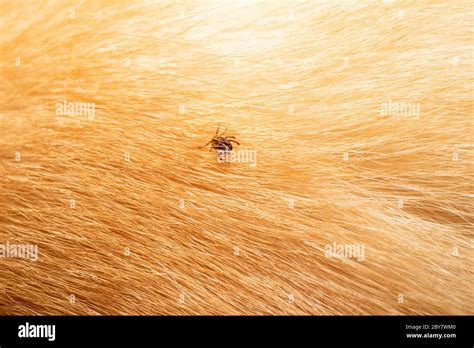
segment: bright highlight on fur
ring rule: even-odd
[[[473,73],[472,4],[468,1],[139,1],[128,4],[111,1],[0,1],[0,72],[2,79],[0,114],[0,245],[27,245],[38,249],[36,262],[29,257],[11,257],[11,250],[0,249],[0,314],[474,314],[473,209]],[[238,150],[259,153],[255,164],[219,160],[217,153],[197,148],[210,140],[218,126],[227,127],[240,143]]]

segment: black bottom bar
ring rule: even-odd
[[[426,346],[473,347],[473,316],[371,316],[357,317],[353,316],[271,317],[206,317],[122,316],[118,317],[50,316],[46,317],[32,316],[25,317],[3,316],[0,320],[0,347],[5,348],[17,345],[49,346],[71,344],[125,344],[133,346],[151,344],[259,344],[281,344],[294,346],[304,344],[316,345],[345,346],[376,344],[386,344],[396,346]]]

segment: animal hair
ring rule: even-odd
[[[0,0],[0,71],[2,82],[0,104],[0,244],[38,245],[38,260],[0,256],[0,315],[74,314],[79,315],[146,314],[302,314],[306,315],[363,314],[473,314],[473,197],[472,6],[469,1],[376,2],[356,1],[155,1],[28,1],[14,2]],[[258,151],[257,164],[218,163],[215,152],[198,148],[210,140],[219,125],[239,141],[241,150]]]

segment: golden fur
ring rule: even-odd
[[[0,114],[0,242],[37,244],[39,260],[0,257],[0,314],[474,314],[473,282],[473,70],[472,5],[470,1],[172,1],[0,1],[0,71],[2,80]],[[215,152],[199,148],[211,139],[219,125],[242,144],[239,148],[257,150],[257,166],[241,163],[218,163]],[[335,243],[364,245],[365,259],[327,257],[326,247]],[[76,112],[57,114],[58,102],[95,103],[93,117]],[[411,113],[401,103],[415,107]]]

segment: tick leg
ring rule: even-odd
[[[210,144],[212,141],[213,140],[210,141],[206,144],[202,146],[198,147],[200,148],[203,148]]]
[[[215,135],[216,137],[219,131],[220,127],[220,126],[219,126],[216,131]]]
[[[221,136],[224,135],[227,130],[227,127],[222,134],[221,135]]]
[[[241,144],[235,140],[231,139],[230,138],[229,142],[233,142],[239,145]]]

